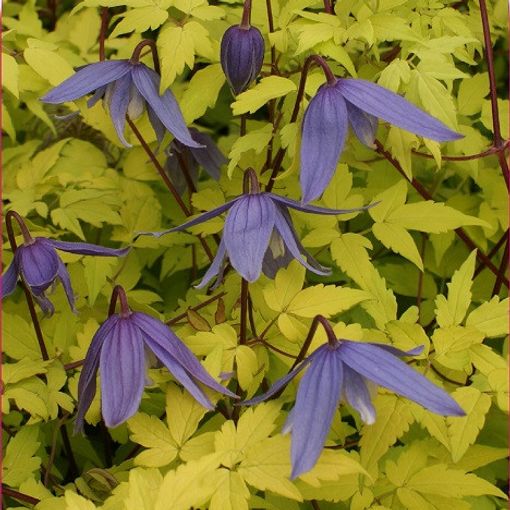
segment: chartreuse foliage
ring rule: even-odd
[[[319,0],[253,0],[251,23],[261,31],[267,45],[261,74],[249,89],[233,97],[220,65],[220,41],[226,28],[241,21],[241,4],[226,0],[86,0],[78,2],[28,0],[3,4],[3,191],[6,207],[23,216],[33,236],[132,248],[126,258],[90,257],[59,251],[69,271],[76,297],[77,314],[70,310],[60,283],[51,295],[56,314],[39,318],[49,359],[43,361],[21,289],[3,302],[3,463],[4,507],[55,510],[305,509],[316,508],[391,510],[494,510],[506,507],[508,383],[508,300],[504,283],[493,274],[505,271],[508,198],[501,163],[493,149],[484,157],[449,159],[503,146],[494,127],[479,1],[337,1],[330,15]],[[381,122],[377,131],[378,148],[365,147],[351,134],[335,174],[317,205],[348,210],[378,201],[368,212],[329,216],[291,212],[301,242],[320,263],[333,269],[330,277],[315,276],[294,260],[271,279],[264,276],[250,286],[250,332],[246,343],[240,344],[240,277],[228,269],[219,288],[210,291],[193,288],[210,263],[197,236],[202,235],[215,253],[212,234],[221,234],[223,217],[160,238],[136,237],[139,231],[160,231],[185,222],[185,216],[160,179],[138,139],[128,127],[125,136],[134,147],[124,149],[101,101],[88,109],[85,98],[61,106],[45,105],[38,99],[84,65],[98,61],[101,20],[109,22],[105,43],[107,59],[128,59],[141,39],[154,38],[160,59],[161,91],[172,88],[187,124],[212,135],[227,158],[219,182],[202,175],[195,192],[182,194],[193,214],[214,209],[242,193],[242,171],[252,166],[265,186],[281,153],[272,191],[299,201],[300,130],[304,109],[325,80],[321,69],[310,68],[298,117],[291,118],[306,56],[322,55],[337,76],[367,79],[400,94],[465,137],[442,145]],[[245,409],[205,389],[217,411],[203,409],[163,368],[151,363],[139,413],[111,431],[102,424],[98,393],[86,415],[85,435],[72,435],[81,362],[99,325],[106,319],[109,298],[114,284],[125,287],[131,308],[171,322],[174,332],[198,356],[209,373],[248,400],[288,372],[317,313],[331,320],[337,338],[385,343],[406,351],[424,345],[411,366],[451,394],[467,414],[463,417],[441,417],[384,389],[374,394],[375,424],[364,425],[356,411],[344,403],[336,412],[322,455],[313,469],[291,482],[290,437],[279,433],[294,400],[299,377],[277,399]],[[496,93],[505,96],[507,2],[490,0],[488,8],[496,74]],[[167,134],[159,150],[146,112],[134,122],[162,164],[171,135]],[[498,99],[502,139],[508,138],[508,100]],[[327,340],[320,329],[311,341],[310,353]],[[13,252],[4,244],[4,267],[12,261]],[[476,254],[491,255],[492,270]],[[267,3],[272,7],[272,31],[268,29]],[[142,53],[141,61],[152,67],[150,52]]]

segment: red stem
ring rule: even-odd
[[[6,496],[10,497],[19,501],[33,505],[37,505],[40,501],[40,500],[36,498],[20,492],[2,485],[2,494]]]
[[[334,14],[332,3],[331,4],[330,0],[323,0],[324,5],[324,9],[325,13],[330,14]]]
[[[101,11],[101,23],[99,37],[99,60],[104,62],[105,58],[105,49],[106,33],[108,29],[109,19],[109,12],[107,7],[103,7]]]
[[[108,317],[111,317],[115,312],[117,301],[117,299],[120,303],[120,315],[123,317],[128,317],[131,312],[128,302],[125,290],[121,285],[116,285],[113,290],[109,306]]]
[[[442,159],[449,161],[466,161],[478,159],[493,155],[506,150],[510,146],[510,141],[506,141],[502,146],[498,147],[493,146],[486,150],[482,152],[475,154],[460,156],[455,156],[441,155]],[[429,159],[434,159],[434,156],[430,154],[412,150],[412,153],[418,156],[423,157]]]
[[[243,11],[242,18],[241,22],[239,26],[242,28],[249,29],[251,25],[251,0],[245,0],[243,7]]]
[[[154,70],[160,75],[160,70],[158,54],[156,43],[154,40],[146,39],[138,44],[135,48],[130,59],[131,63],[135,64],[139,63],[139,61],[142,49],[146,46],[149,46],[152,53],[153,58]]]

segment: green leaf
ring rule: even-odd
[[[16,363],[3,364],[3,384],[13,384],[37,374],[42,374],[47,372],[47,366],[51,361],[35,360],[28,358],[24,358]]]
[[[240,115],[244,113],[253,113],[272,99],[278,98],[284,96],[297,89],[296,84],[287,78],[276,76],[269,76],[260,80],[259,83],[250,89],[238,95],[235,102],[231,105],[234,115]]]
[[[470,76],[462,80],[459,87],[458,98],[458,112],[462,115],[473,115],[481,111],[484,98],[489,94],[489,82],[487,72]]]
[[[41,48],[34,48],[25,48],[23,55],[28,65],[42,77],[46,79],[52,86],[56,86],[74,74],[72,66],[62,57],[57,52]]]
[[[155,4],[145,6],[129,10],[121,15],[121,21],[115,27],[110,37],[114,38],[120,35],[132,32],[141,33],[150,29],[155,30],[167,20],[168,16],[167,6],[171,3],[168,1],[160,3],[164,4],[160,6]]]
[[[473,345],[480,344],[483,339],[483,334],[474,328],[454,326],[447,327],[436,329],[432,338],[435,350],[433,359],[442,365],[453,370],[463,370],[467,368],[471,360],[470,353],[470,349]]]
[[[2,52],[2,66],[3,86],[17,98],[19,98],[19,67],[14,57],[13,57],[7,53]]]
[[[474,387],[463,387],[456,390],[452,395],[467,415],[463,417],[451,417],[447,418],[448,433],[450,445],[450,450],[453,462],[456,463],[461,459],[471,445],[475,442],[477,437],[485,422],[485,416],[491,405],[491,396],[482,393]]]
[[[494,296],[489,302],[485,302],[471,312],[466,319],[466,326],[472,326],[484,333],[486,337],[498,337],[508,334],[508,318],[509,298],[501,300],[498,296]]]
[[[38,450],[40,443],[38,440],[39,430],[37,426],[25,426],[8,442],[2,465],[2,482],[7,485],[13,487],[17,487],[28,478],[32,476],[33,472],[38,469],[41,463],[41,459],[33,454]]]
[[[85,278],[88,289],[88,304],[92,307],[105,284],[113,274],[114,269],[118,262],[115,258],[103,257],[86,257],[83,261]]]
[[[17,360],[27,357],[33,360],[39,360],[41,355],[34,331],[33,326],[26,321],[23,317],[11,314],[4,311],[2,315],[3,321],[2,327],[3,343],[3,349],[7,355]]]
[[[436,301],[436,307],[437,323],[442,327],[458,325],[463,321],[471,301],[471,289],[475,266],[476,258],[476,250],[473,250],[469,256],[458,270],[454,274],[450,283],[447,284],[448,290],[448,299],[441,295],[437,296]]]
[[[247,487],[245,482],[242,477],[238,472],[222,468],[218,470],[218,487],[212,497],[208,507],[211,510],[249,510],[248,501],[250,497],[250,492]]]
[[[128,497],[124,500],[125,510],[153,510],[161,483],[163,478],[159,470],[155,469],[147,469],[135,468],[129,470]]]

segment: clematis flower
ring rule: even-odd
[[[202,148],[196,148],[188,147],[177,140],[172,141],[166,150],[167,158],[164,167],[177,190],[182,194],[186,189],[186,182],[180,167],[181,163],[185,165],[195,186],[198,181],[198,173],[199,167],[203,168],[209,176],[216,180],[220,179],[220,170],[221,166],[227,163],[227,159],[218,148],[212,138],[207,134],[201,132],[194,128],[190,128],[189,130],[192,137],[196,142],[202,145]]]
[[[45,294],[46,290],[59,280],[63,285],[70,307],[74,311],[75,299],[69,275],[65,265],[57,254],[57,250],[84,255],[119,257],[127,254],[130,248],[118,249],[109,248],[82,242],[70,242],[51,239],[43,237],[32,237],[21,217],[13,211],[9,211],[6,216],[9,220],[8,229],[10,228],[10,218],[14,217],[20,226],[24,239],[24,243],[16,248],[13,261],[2,276],[2,299],[14,292],[19,278],[25,283],[44,312],[50,314],[54,313],[54,307]]]
[[[100,327],[93,338],[86,356],[78,385],[78,407],[75,425],[75,432],[83,430],[85,415],[91,404],[96,392],[96,376],[99,369],[101,388],[101,406],[103,418],[107,427],[116,427],[131,417],[138,410],[146,380],[146,369],[151,352],[201,405],[208,409],[215,408],[199,384],[200,383],[216,391],[234,398],[238,397],[213,379],[186,345],[162,322],[144,313],[130,311],[124,289],[118,285],[113,291],[109,317]],[[120,302],[120,313],[114,313],[117,296]]]
[[[293,257],[312,272],[322,275],[330,275],[330,270],[317,262],[302,246],[293,227],[288,208],[308,213],[317,214],[335,215],[363,211],[375,204],[361,208],[337,210],[308,205],[303,205],[293,200],[267,192],[259,192],[258,183],[254,183],[250,193],[246,193],[181,225],[162,232],[143,232],[139,234],[159,237],[169,233],[183,230],[206,221],[228,211],[225,222],[222,239],[214,260],[197,287],[202,289],[215,275],[219,275],[216,286],[221,282],[224,263],[227,257],[234,268],[248,283],[257,280],[262,272],[272,278],[278,268],[286,265]],[[256,176],[252,181],[256,181]]]
[[[116,60],[99,62],[83,66],[76,73],[42,97],[41,101],[52,104],[58,104],[76,100],[88,94],[93,93],[92,97],[88,99],[87,106],[91,109],[101,98],[106,103],[117,134],[121,142],[127,147],[131,147],[124,136],[126,113],[133,120],[139,117],[146,107],[149,119],[159,142],[163,139],[166,129],[172,133],[177,140],[190,147],[201,147],[201,145],[192,139],[176,99],[170,90],[165,91],[163,95],[159,95],[160,76],[144,64],[132,60]]]
[[[460,139],[462,135],[450,129],[438,120],[415,106],[402,97],[374,83],[362,79],[346,78],[337,78],[330,76],[326,84],[322,85],[310,102],[305,112],[302,127],[300,182],[303,196],[303,202],[307,203],[319,197],[323,192],[332,178],[344,147],[349,124],[361,142],[373,148],[379,118],[408,131],[436,141],[446,141]]]
[[[399,357],[419,354],[422,350],[422,346],[407,352],[383,344],[359,342],[336,338],[331,327],[325,318],[318,316],[314,321],[309,337],[310,340],[318,323],[322,323],[328,334],[328,342],[316,350],[285,376],[276,382],[266,393],[240,404],[251,405],[256,404],[280,392],[299,372],[308,367],[298,386],[295,405],[291,411],[282,431],[292,433],[291,443],[292,479],[312,469],[320,455],[340,399],[344,399],[359,412],[363,421],[368,424],[374,424],[376,416],[367,385],[370,381],[418,403],[434,413],[445,416],[464,416],[464,412],[456,402],[443,390],[401,361]]]

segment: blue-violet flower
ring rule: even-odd
[[[292,471],[291,478],[295,478],[313,467],[319,458],[340,399],[344,398],[351,406],[359,412],[363,421],[368,424],[374,423],[376,417],[367,384],[370,381],[418,403],[429,410],[440,415],[451,416],[464,416],[464,412],[456,402],[443,390],[400,360],[397,356],[407,356],[420,354],[422,347],[405,352],[388,345],[365,342],[357,342],[336,338],[325,318],[319,316],[314,320],[315,326],[319,320],[325,327],[328,333],[328,342],[317,349],[280,380],[276,381],[266,393],[240,404],[252,405],[260,402],[281,391],[302,370],[309,367],[300,382],[297,392],[295,406],[291,411],[283,428],[283,432],[291,432],[291,451]]]
[[[238,397],[213,379],[186,345],[163,323],[147,314],[130,310],[124,290],[118,285],[114,290],[110,307],[110,316],[100,327],[94,336],[88,350],[78,384],[78,408],[74,431],[83,431],[85,415],[91,404],[96,392],[96,375],[99,368],[101,389],[101,407],[103,419],[108,427],[116,427],[135,414],[140,404],[146,380],[147,357],[151,352],[157,358],[200,404],[210,410],[215,408],[198,383],[202,384],[216,391],[234,398]],[[120,303],[120,313],[113,313],[118,296]]]

